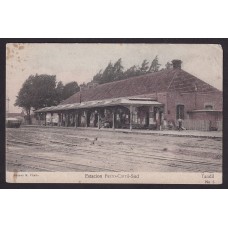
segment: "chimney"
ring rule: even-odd
[[[177,59],[173,60],[172,59],[173,69],[181,69],[181,67],[182,61]]]

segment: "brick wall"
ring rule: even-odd
[[[200,93],[196,95],[196,101],[197,108],[195,109],[201,110],[199,109],[204,109],[205,104],[209,104],[213,105],[213,109],[216,110],[222,110],[223,106],[223,100],[222,93],[218,93],[220,92],[216,93],[210,93],[204,94]]]
[[[167,121],[176,121],[176,106],[179,105],[184,105],[185,109],[184,110],[185,114],[184,112],[185,119],[189,119],[190,117],[188,113],[188,111],[205,109],[205,105],[213,105],[213,109],[216,110],[222,110],[223,103],[222,94],[221,92],[215,93],[209,93],[205,94],[199,93],[189,93],[181,94],[177,92],[168,92],[166,93],[159,93],[157,94],[158,100],[158,102],[165,104],[164,116]]]
[[[167,121],[172,121],[176,122],[176,109],[177,105],[184,105],[184,117],[187,118],[187,112],[191,110],[194,110],[196,106],[195,101],[195,95],[191,93],[187,94],[182,94],[175,92],[168,92],[167,95],[166,100],[165,117]]]
[[[164,113],[167,113],[167,92],[162,92],[164,93],[157,93],[156,97],[157,97],[158,102],[162,103],[163,105],[164,103]]]

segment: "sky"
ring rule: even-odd
[[[79,85],[84,82],[89,82],[98,71],[105,68],[110,61],[114,62],[121,58],[125,70],[134,65],[140,65],[145,58],[150,62],[158,55],[159,61],[163,68],[168,61],[170,62],[174,59],[178,59],[182,60],[182,69],[190,73],[220,90],[222,90],[222,86],[223,74],[222,69],[223,55],[221,46],[212,44],[127,44],[123,43],[119,44],[56,44],[45,43],[39,44],[30,44],[8,43],[6,49],[6,97],[10,99],[9,108],[9,112],[21,112],[22,109],[14,106],[17,95],[24,82],[30,75],[41,74],[45,74],[56,75],[57,82],[61,80],[64,84],[73,81],[77,81]],[[8,103],[6,109],[8,112]]]

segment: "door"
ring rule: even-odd
[[[177,121],[178,119],[182,119],[183,121],[184,117],[184,105],[177,105],[176,110],[176,117]]]

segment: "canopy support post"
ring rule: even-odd
[[[133,115],[133,108],[131,104],[130,109],[130,131],[132,131]]]

